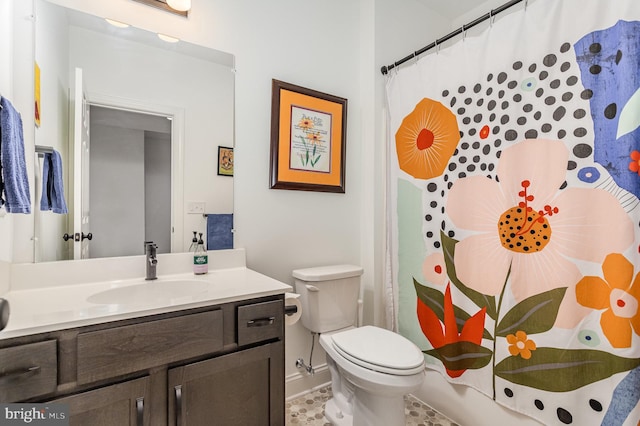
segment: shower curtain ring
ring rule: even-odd
[[[462,40],[464,41],[466,38],[466,31],[464,23],[462,26]]]
[[[492,27],[494,22],[494,20],[493,9],[491,9],[489,13],[489,21],[490,27]]]
[[[525,4],[524,8],[526,12],[528,5],[528,0],[525,0]]]

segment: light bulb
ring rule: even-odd
[[[161,33],[157,33],[157,36],[162,40],[166,42],[173,43],[175,43],[179,41],[179,39],[174,37],[169,36]]]
[[[119,21],[107,18],[104,19],[110,24],[116,27],[121,28],[126,28],[130,25]]]
[[[191,6],[191,0],[166,0],[167,4],[173,9],[179,11],[186,11],[190,10]]]

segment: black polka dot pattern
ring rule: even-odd
[[[428,246],[440,248],[440,230],[447,235],[455,230],[446,213],[446,195],[448,190],[454,187],[458,179],[479,175],[497,181],[496,171],[502,150],[524,139],[556,139],[565,141],[571,155],[570,162],[574,166],[566,169],[576,177],[581,170],[592,162],[593,155],[588,144],[590,132],[589,99],[594,95],[579,84],[579,72],[571,42],[563,42],[534,61],[517,59],[486,74],[478,80],[441,88],[442,103],[449,106],[457,116],[461,139],[441,178],[427,184],[427,195],[426,205],[432,218],[426,225]],[[602,113],[613,117],[619,112],[617,105],[611,105]],[[432,199],[438,201],[436,206],[431,206]]]
[[[560,407],[556,410],[557,414],[558,420],[564,424],[572,424],[573,422],[573,417],[570,412],[565,409]]]
[[[589,401],[589,405],[593,410],[597,412],[601,412],[603,409],[603,408],[602,404],[598,401],[594,399],[590,399]]]

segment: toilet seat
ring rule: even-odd
[[[370,326],[364,326],[336,333],[330,336],[333,348],[343,357],[357,365],[371,370],[389,374],[404,376],[416,374],[424,370],[424,355],[412,342],[400,335],[382,328]]]

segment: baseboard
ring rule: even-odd
[[[330,384],[331,380],[330,373],[326,363],[318,366],[314,367],[314,374],[312,375],[305,372],[297,372],[286,377],[285,378],[285,396],[286,400],[294,399],[300,396],[326,386]]]

